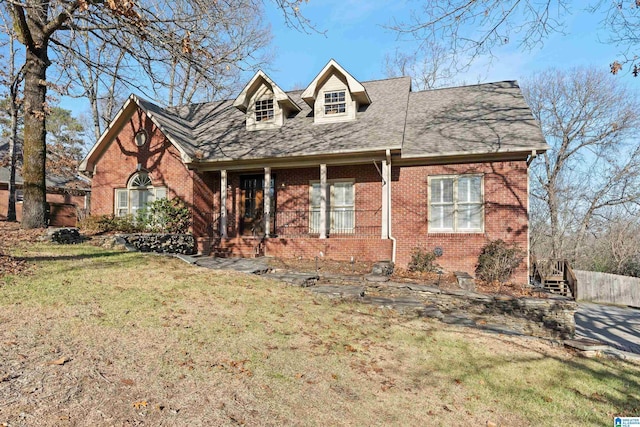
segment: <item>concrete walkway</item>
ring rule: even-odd
[[[640,354],[640,309],[606,305],[592,303],[580,302],[578,310],[575,315],[576,325],[576,337],[595,340],[622,351]]]

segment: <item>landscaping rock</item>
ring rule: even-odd
[[[394,268],[394,263],[391,261],[380,261],[373,264],[371,275],[382,276],[389,276],[393,274]]]
[[[180,254],[191,255],[196,253],[196,244],[194,236],[190,234],[171,234],[149,233],[139,233],[135,234],[124,234],[115,236],[115,240],[120,245],[122,241],[126,249],[132,251]]]
[[[65,228],[49,229],[46,234],[44,238],[54,243],[63,244],[77,244],[82,243],[85,239],[79,232],[77,228],[70,228]]]
[[[454,273],[458,282],[458,286],[462,289],[469,291],[474,291],[476,290],[474,278],[466,272],[456,271]]]
[[[424,307],[421,313],[422,317],[435,318],[439,319],[440,320],[444,319],[444,314],[438,309],[436,305],[430,305]]]
[[[364,277],[365,280],[369,282],[387,282],[391,279],[386,275],[382,275],[370,274]]]

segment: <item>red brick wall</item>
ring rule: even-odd
[[[462,270],[474,275],[478,257],[483,246],[490,240],[500,239],[518,244],[523,250],[527,249],[528,238],[527,199],[527,167],[524,161],[405,167],[394,167],[392,173],[392,234],[397,240],[397,265],[403,267],[409,262],[412,249],[418,246],[432,251],[437,245],[443,248],[445,254],[436,261],[444,268],[450,271]],[[429,175],[463,174],[465,173],[484,174],[485,214],[485,225],[483,233],[428,233],[428,186],[427,179]],[[515,278],[518,282],[526,282],[528,276],[525,263]]]
[[[369,261],[390,260],[392,251],[392,241],[379,239],[337,238],[320,239],[316,238],[306,238],[284,239],[273,238],[265,241],[265,255],[284,258],[293,258],[312,259],[318,256],[333,260],[344,261],[350,261],[352,256],[355,261]]]
[[[192,209],[193,217],[193,230],[196,235],[209,235],[213,201],[213,194],[210,188],[212,178],[208,175],[196,173],[188,170],[182,161],[178,150],[171,144],[142,111],[137,111],[125,125],[118,135],[105,150],[97,162],[92,184],[92,206],[91,213],[95,215],[114,213],[114,188],[125,188],[130,177],[137,172],[138,163],[142,170],[148,171],[154,186],[166,186],[168,198],[178,197],[185,201]],[[146,130],[148,134],[147,143],[140,148],[135,144],[134,135],[140,129]]]

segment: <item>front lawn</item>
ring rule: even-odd
[[[433,320],[403,318],[384,310],[321,298],[305,290],[255,276],[201,269],[169,257],[110,251],[86,245],[62,246],[39,243],[4,249],[34,265],[26,272],[0,278],[0,424],[41,426],[88,425],[422,425],[486,425],[487,421],[507,426],[573,425],[592,426],[611,425],[615,415],[640,416],[640,366],[610,359],[586,360],[541,340],[491,334],[472,329],[445,325]]]

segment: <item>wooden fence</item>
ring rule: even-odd
[[[640,307],[640,278],[588,271],[574,270],[575,275],[577,279],[577,291],[576,300],[624,305],[636,307]]]

